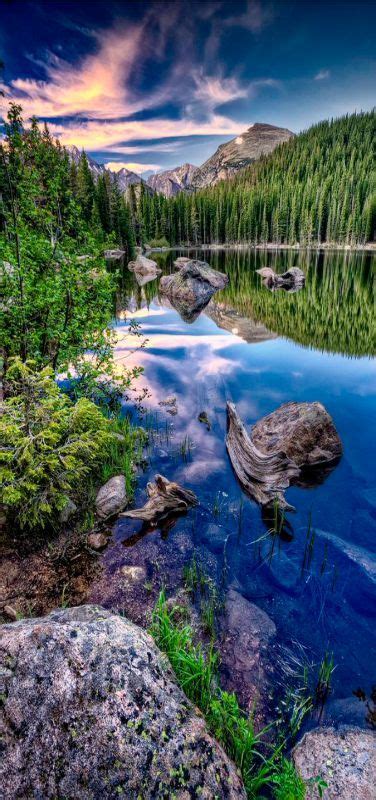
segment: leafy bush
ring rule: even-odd
[[[54,380],[52,369],[46,368],[38,373],[33,362],[23,363],[18,357],[11,360],[6,376],[9,398],[4,401],[0,423],[0,436],[2,444],[0,455],[0,501],[21,528],[45,527],[46,523],[54,523],[73,491],[98,465],[114,437],[110,429],[110,423],[96,406],[86,398],[81,398],[75,405],[59,389]]]
[[[151,249],[152,248],[166,248],[170,247],[170,244],[166,237],[162,237],[158,238],[154,238],[149,240],[148,243]]]

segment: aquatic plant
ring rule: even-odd
[[[319,669],[317,682],[315,690],[315,696],[317,705],[323,705],[330,694],[331,688],[331,680],[335,667],[333,653],[326,652],[320,664]]]
[[[206,650],[201,643],[195,643],[193,630],[190,626],[182,623],[176,608],[167,607],[165,592],[161,591],[153,612],[150,632],[159,648],[166,653],[179,683],[189,699],[197,705],[204,715],[209,729],[241,771],[248,798],[252,800],[261,797],[260,791],[270,790],[277,800],[289,798],[299,800],[305,796],[303,792],[304,783],[295,772],[293,765],[287,767],[283,752],[284,743],[280,741],[273,746],[267,746],[264,737],[267,729],[256,734],[252,717],[244,713],[240,707],[236,695],[221,689],[218,677],[218,656],[211,644]],[[289,788],[290,794],[280,794],[285,786]],[[268,749],[269,753],[265,755],[262,751]]]

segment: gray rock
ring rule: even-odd
[[[107,260],[120,260],[124,257],[125,253],[125,251],[120,249],[112,249],[108,250],[104,250],[104,258]]]
[[[190,260],[182,266],[177,274],[162,277],[159,286],[161,293],[166,295],[173,306],[186,321],[193,321],[208,303],[215,292],[225,287],[228,282],[228,278],[225,274],[212,269],[204,261]]]
[[[319,775],[327,782],[328,787],[325,791],[324,800],[374,800],[376,783],[376,737],[374,732],[345,726],[338,729],[328,728],[319,728],[307,733],[293,750],[293,759],[297,769],[304,779],[310,778]],[[307,791],[307,800],[318,800],[319,796],[317,789],[313,787]]]
[[[73,798],[81,800],[116,800],[119,796],[130,800],[174,797],[183,800],[196,795],[208,799],[246,800],[245,791],[234,766],[207,732],[204,722],[175,683],[172,671],[148,634],[127,620],[94,605],[56,611],[43,619],[30,619],[3,626],[1,646],[2,663],[1,690],[4,696],[2,786],[2,797],[6,800]]]
[[[188,257],[187,257],[181,256],[183,257],[179,257],[174,260],[173,264],[177,269],[181,269],[185,264],[190,263],[188,262],[192,260]]]
[[[268,680],[270,649],[276,633],[275,624],[265,612],[257,606],[250,602],[235,590],[231,589],[227,592],[224,625],[220,649],[221,655],[221,662],[226,689],[237,692],[242,704],[247,710],[251,711],[256,703],[256,718],[264,720]]]
[[[67,503],[61,511],[59,517],[60,523],[66,523],[70,518],[72,516],[77,512],[77,507],[75,503],[68,497]]]
[[[108,537],[103,533],[91,533],[88,537],[87,542],[90,548],[98,551],[103,550],[107,546],[108,542]]]
[[[97,494],[95,503],[97,515],[103,519],[117,514],[123,510],[127,504],[128,501],[126,492],[125,479],[124,475],[119,475],[113,477],[100,488]]]
[[[140,275],[156,275],[161,273],[162,271],[154,260],[150,259],[145,256],[138,254],[136,260],[129,262],[128,269]]]
[[[295,291],[301,288],[305,285],[305,274],[299,267],[293,267],[289,269],[284,273],[280,274],[276,273],[269,267],[264,267],[255,271],[263,278],[264,285],[273,290],[278,289],[284,289],[290,291]]]

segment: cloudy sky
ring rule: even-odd
[[[220,145],[257,121],[280,125],[296,132],[321,119],[375,106],[376,93],[376,59],[374,37],[376,26],[376,4],[371,0],[270,0],[181,0],[131,1],[88,0],[0,0],[0,57],[4,64],[0,85],[6,96],[0,102],[2,116],[11,98],[23,106],[25,120],[33,115],[49,122],[52,132],[66,145],[75,144],[112,168],[125,166],[138,172],[165,169],[187,161],[200,165]]]

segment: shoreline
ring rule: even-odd
[[[169,247],[155,248],[144,248],[145,253],[158,252],[167,252],[177,250],[224,250],[246,250],[277,251],[281,250],[302,251],[332,251],[348,253],[361,252],[376,253],[376,243],[370,242],[369,243],[358,245],[348,245],[333,243],[310,244],[312,245],[265,243],[267,244],[237,243],[214,243],[191,245],[182,244]]]

